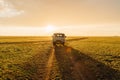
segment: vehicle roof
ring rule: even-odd
[[[65,34],[63,33],[54,33],[54,35],[57,34]]]

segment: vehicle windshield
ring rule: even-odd
[[[64,34],[55,34],[55,37],[64,37]]]

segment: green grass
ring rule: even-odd
[[[18,42],[31,42],[44,41],[49,41],[53,38],[49,37],[46,36],[45,38],[44,36],[42,37],[32,37],[34,36],[29,37],[31,36],[27,37],[28,36],[22,37],[23,36],[19,37],[15,36],[8,37],[10,36],[6,37],[8,36],[1,36],[0,39],[0,43],[10,43],[15,42],[13,43]]]
[[[39,79],[36,77],[40,75],[37,73],[41,72],[41,80],[43,80],[46,72],[45,71],[46,61],[47,63],[50,53],[49,55],[49,51],[51,48],[51,37],[0,37],[0,80],[16,80],[35,79]],[[66,45],[68,45],[75,49],[77,51],[74,52],[78,57],[79,60],[82,57],[78,55],[81,53],[77,52],[78,50],[79,51],[84,54],[99,62],[104,64],[109,67],[118,71],[120,71],[120,37],[84,37],[86,38],[78,37],[69,37],[68,36]],[[54,71],[58,69],[55,65],[54,67]],[[86,64],[90,62],[86,60]],[[58,73],[56,72],[55,72],[56,74]],[[95,63],[90,63],[93,64]]]
[[[41,68],[41,73],[43,68],[43,71],[44,69],[49,56],[49,51],[51,47],[51,45],[50,41],[46,41],[46,43],[43,38],[18,38],[20,37],[16,38],[12,38],[8,37],[10,38],[5,38],[5,42],[8,41],[6,42],[12,41],[12,44],[4,43],[5,44],[0,44],[0,80],[19,80],[32,79],[39,69]],[[36,41],[36,40],[38,41],[39,39],[45,42],[30,42],[28,43],[22,42],[26,40],[27,41]],[[4,38],[1,40],[0,41],[3,42],[4,42]],[[21,43],[16,43],[16,41],[18,41]],[[45,73],[44,71],[43,73],[42,76]],[[38,65],[41,64],[43,65]]]
[[[110,66],[111,67],[120,71],[120,37],[89,37],[86,39],[76,41],[72,41],[68,42],[69,45],[83,53],[87,54],[88,56],[92,57],[97,60],[105,64]]]

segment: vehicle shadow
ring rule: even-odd
[[[81,52],[80,51],[70,47],[66,46],[62,47],[55,47],[55,56],[58,62],[58,65],[62,75],[62,79],[65,80],[120,80],[120,71],[113,69],[110,67],[100,62],[85,54]]]

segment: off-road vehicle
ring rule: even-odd
[[[54,33],[52,37],[53,45],[56,46],[58,44],[62,44],[64,47],[65,41],[65,39],[66,37],[64,33]]]

